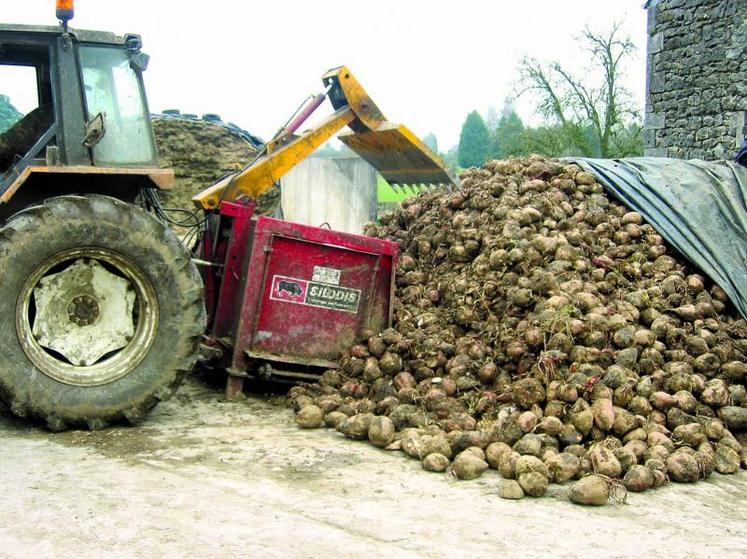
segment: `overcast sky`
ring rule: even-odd
[[[499,111],[517,78],[516,65],[523,55],[562,62],[573,68],[583,68],[583,55],[574,39],[586,24],[595,31],[609,28],[614,21],[624,20],[624,30],[640,48],[636,58],[626,69],[625,83],[643,106],[645,75],[646,15],[640,0],[524,0],[513,2],[494,0],[292,0],[261,2],[233,0],[76,0],[73,27],[138,33],[143,36],[144,49],[152,58],[145,76],[152,111],[174,108],[193,113],[216,113],[262,137],[269,137],[306,96],[321,89],[320,75],[329,68],[347,64],[390,120],[406,124],[421,136],[435,132],[442,151],[457,143],[460,130],[467,113],[475,109],[485,115],[491,105]],[[2,17],[3,23],[55,24],[53,0],[28,0],[21,2],[3,0]],[[524,118],[531,119],[531,106],[521,101],[517,107]]]

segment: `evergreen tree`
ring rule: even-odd
[[[494,134],[498,127],[500,119],[500,116],[495,106],[491,104],[488,109],[487,114],[485,120],[486,125],[490,133]]]
[[[472,111],[467,117],[464,123],[461,131],[458,152],[460,166],[464,168],[482,165],[485,161],[487,157],[490,145],[490,134],[482,118],[477,111]]]
[[[572,155],[578,155],[573,146],[568,143],[567,137],[561,125],[553,125],[551,126],[541,126],[534,128],[526,128],[524,134],[524,139],[526,147],[526,153],[535,153],[552,157],[560,157]]]
[[[440,154],[440,155],[446,164],[451,170],[456,171],[459,165],[458,154],[458,145],[453,146],[445,153]]]
[[[23,114],[16,109],[11,103],[9,97],[6,95],[0,94],[0,133],[7,131],[14,124],[23,117]]]
[[[423,141],[434,153],[438,154],[438,142],[436,136],[432,133],[430,133],[424,137]]]
[[[525,128],[523,122],[517,113],[511,108],[507,108],[503,113],[497,124],[496,130],[493,135],[493,141],[492,152],[494,157],[499,158],[506,158],[512,156],[527,155],[527,150],[525,132]]]

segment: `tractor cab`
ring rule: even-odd
[[[0,202],[6,202],[37,171],[58,175],[66,172],[131,175],[130,180],[124,180],[120,185],[135,181],[143,175],[162,187],[165,176],[149,176],[151,169],[158,167],[158,157],[142,77],[149,57],[141,52],[141,41],[139,35],[118,36],[109,32],[81,31],[49,26],[0,25]],[[75,188],[93,192],[85,183],[95,184],[100,192],[102,180],[85,180]],[[45,176],[44,183],[52,182],[56,192],[68,190],[62,182]],[[123,196],[119,191],[106,193]]]

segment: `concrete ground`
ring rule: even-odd
[[[627,504],[585,509],[567,502],[564,487],[552,486],[548,498],[507,501],[497,497],[498,474],[491,470],[477,480],[465,482],[423,471],[417,461],[361,443],[348,441],[331,430],[302,431],[294,426],[289,410],[258,397],[236,402],[224,402],[219,390],[190,379],[170,402],[159,405],[142,425],[94,432],[75,431],[55,434],[7,417],[0,417],[0,482],[3,496],[0,511],[0,557],[264,557],[616,557],[744,557],[747,552],[747,474],[720,476],[692,485],[674,485],[646,494],[630,494]]]

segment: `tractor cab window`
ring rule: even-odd
[[[95,163],[101,165],[135,165],[152,164],[157,160],[150,124],[150,117],[147,110],[139,75],[132,68],[126,52],[118,48],[94,46],[81,46],[80,55],[89,122],[101,113],[103,117],[104,135],[92,148]]]
[[[49,80],[45,73],[47,65],[40,63],[34,66],[32,62],[20,62],[13,57],[8,60],[0,59],[0,172],[3,172],[28,153],[37,141],[49,128],[53,121],[53,113],[50,98]]]
[[[37,89],[37,82],[36,69],[28,66],[6,65],[0,65],[0,134],[4,133],[29,113],[39,106],[39,97]]]

